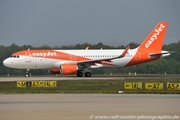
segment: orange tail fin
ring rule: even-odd
[[[159,50],[159,52],[161,51],[164,40],[165,35],[167,26],[168,24],[168,22],[159,22],[151,32],[142,43],[139,47],[139,49],[144,49],[144,50],[148,49],[150,50],[154,50],[158,52]]]

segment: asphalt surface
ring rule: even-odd
[[[157,78],[161,79],[165,79],[178,78],[180,79],[180,75],[157,75],[155,76],[100,76],[84,77],[68,76],[63,76],[51,77],[47,76],[43,77],[27,77],[29,78],[23,77],[0,77],[0,82],[7,81],[26,81],[41,80],[106,80],[117,79],[121,80],[128,79],[157,79]]]
[[[151,118],[154,116],[166,117],[161,120],[170,120],[169,117],[176,117],[172,120],[180,120],[180,95],[164,95],[152,94],[148,95],[148,94],[143,95],[139,94],[138,95],[124,94],[15,94],[13,95],[0,95],[0,120],[87,120],[104,119],[113,120],[111,119],[131,120],[127,117],[131,117],[132,120],[136,120],[141,118],[141,120],[146,119],[142,117],[150,117],[146,120],[153,120],[149,118]],[[106,118],[98,118],[102,116]]]

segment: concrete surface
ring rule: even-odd
[[[176,118],[180,119],[178,116],[180,116],[180,95],[169,95],[147,94],[143,95],[139,94],[132,94],[134,95],[128,94],[70,94],[22,94],[6,95],[0,94],[0,120],[90,120],[101,119],[96,116],[105,116],[109,118],[100,118],[108,120],[106,119],[114,120],[118,119],[125,120],[131,120],[126,118],[122,118],[122,116],[136,116],[132,120],[136,120],[138,116],[176,116]],[[166,120],[165,118],[161,120]],[[169,120],[171,119],[166,119]]]
[[[68,76],[57,76],[51,77],[47,76],[43,77],[27,77],[29,78],[23,77],[12,77],[14,76],[8,77],[0,77],[0,82],[7,81],[26,81],[41,80],[110,80],[114,79],[118,80],[133,79],[164,79],[179,78],[180,80],[180,75],[164,75],[158,76],[158,75],[156,76],[100,76],[84,77]]]

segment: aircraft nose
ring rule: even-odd
[[[7,59],[6,59],[3,61],[3,65],[7,67],[10,65],[10,61]]]

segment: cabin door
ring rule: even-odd
[[[31,62],[31,53],[30,52],[26,52],[25,55],[26,56],[25,61],[27,62]]]

